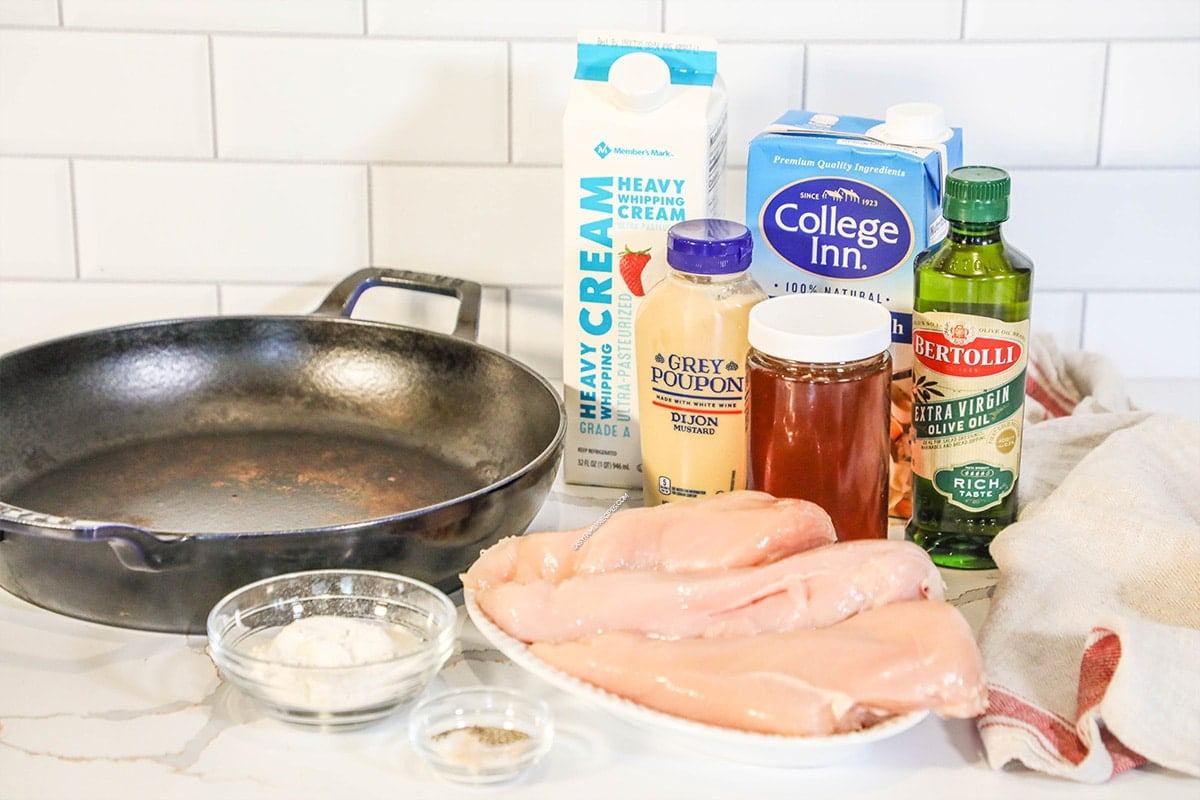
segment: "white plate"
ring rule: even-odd
[[[658,711],[613,694],[561,671],[535,656],[524,643],[510,636],[494,624],[475,602],[473,590],[463,592],[464,605],[470,618],[485,639],[514,663],[558,688],[592,703],[618,717],[657,732],[670,733],[674,741],[739,762],[776,767],[816,767],[834,763],[875,742],[895,736],[913,727],[930,713],[922,710],[890,718],[861,731],[825,736],[791,736],[756,733],[706,724]]]

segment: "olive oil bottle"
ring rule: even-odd
[[[913,511],[906,533],[941,566],[972,569],[995,567],[987,549],[994,535],[1016,519],[1033,265],[1029,258],[1003,241],[1001,225],[1008,217],[1010,178],[1002,169],[968,165],[951,171],[946,179],[943,208],[950,232],[942,242],[919,255],[914,266],[913,369]]]

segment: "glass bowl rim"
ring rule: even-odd
[[[246,584],[229,592],[214,604],[206,619],[206,637],[210,654],[221,668],[234,667],[231,671],[242,679],[248,679],[235,668],[242,665],[266,665],[301,672],[327,674],[375,668],[409,662],[429,661],[428,668],[445,661],[453,651],[458,613],[454,603],[445,593],[428,583],[401,574],[375,570],[330,568],[282,573]],[[413,649],[399,653],[385,660],[339,666],[311,666],[283,663],[271,658],[262,658],[240,651],[224,642],[227,627],[219,629],[217,622],[220,617],[228,613],[233,620],[239,618],[237,612],[230,612],[229,607],[239,597],[270,584],[317,576],[345,576],[378,578],[417,589],[434,602],[433,617],[440,609],[445,615],[445,624],[439,627],[436,634]],[[334,615],[347,619],[372,619],[368,617],[348,615]],[[296,596],[296,600],[304,601],[315,597]]]

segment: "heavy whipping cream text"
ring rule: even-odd
[[[579,226],[580,249],[578,262],[579,270],[578,276],[579,326],[582,331],[593,336],[602,336],[612,328],[613,317],[610,308],[613,301],[613,259],[611,230],[613,222],[611,189],[613,177],[581,177],[578,188],[580,193],[579,207],[582,212],[590,212],[594,215]]]
[[[578,432],[589,435],[628,437],[633,405],[632,376],[632,328],[631,309],[624,308],[624,322],[628,343],[624,349],[625,357],[619,361],[610,335],[622,311],[615,303],[611,230],[613,225],[612,176],[592,176],[581,178],[579,183],[580,211],[589,213],[579,227],[578,276],[577,284],[579,341],[578,362]]]
[[[685,220],[684,179],[666,179],[634,177],[620,177],[618,181],[617,210],[617,217],[622,220],[670,223]]]

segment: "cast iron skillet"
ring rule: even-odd
[[[248,582],[283,572],[330,567],[370,568],[410,575],[452,592],[481,549],[528,526],[546,498],[561,459],[566,418],[561,398],[545,380],[521,363],[475,342],[480,296],[479,284],[420,273],[367,269],[346,278],[312,315],[207,317],[138,324],[70,336],[0,356],[0,587],[52,611],[103,623],[150,630],[201,633],[210,607],[226,593]],[[456,296],[459,308],[455,336],[349,318],[361,293],[376,285]]]

